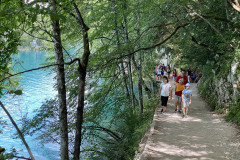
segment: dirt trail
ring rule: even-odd
[[[225,122],[224,119],[213,113],[209,111],[208,107],[205,103],[197,93],[196,84],[191,84],[191,89],[193,93],[192,104],[189,108],[189,116],[186,118],[182,118],[182,115],[178,113],[174,113],[174,99],[169,101],[168,105],[167,114],[160,114],[160,108],[159,106],[155,112],[154,119],[150,131],[144,141],[140,145],[142,149],[137,156],[137,160],[240,160],[240,137],[239,130],[235,126],[230,123]]]

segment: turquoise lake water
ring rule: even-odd
[[[28,113],[28,116],[33,116],[32,112],[34,109],[38,109],[46,99],[52,98],[56,95],[57,91],[53,87],[55,82],[54,78],[55,74],[49,70],[39,70],[26,73],[22,74],[22,79],[20,80],[20,84],[23,89],[23,95],[17,96],[7,95],[0,99],[12,116],[14,118],[15,122],[20,123],[19,119],[25,114]],[[16,131],[4,111],[0,107],[0,117],[8,122],[7,127],[3,129],[3,134],[0,134],[0,146],[6,148],[8,152],[12,147],[16,148],[20,156],[29,157],[28,153],[20,139],[13,139],[14,135],[13,135]],[[36,160],[59,160],[59,151],[60,145],[51,143],[42,145],[39,140],[35,140],[35,137],[25,136],[26,140],[35,157]],[[18,68],[20,72],[21,71],[39,67],[45,62],[47,52],[31,51],[26,52],[20,52],[14,56],[14,59],[19,62],[25,62],[20,64],[14,62],[14,69]]]

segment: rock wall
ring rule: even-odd
[[[212,69],[211,65],[205,66],[203,70],[203,77],[202,77],[199,85],[199,89],[200,93],[211,105],[210,105],[213,109],[224,108],[229,106],[240,94],[240,65],[239,61],[235,59],[227,69],[225,67],[225,71],[220,70],[217,74],[214,69]]]

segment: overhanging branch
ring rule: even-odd
[[[143,50],[147,50],[152,49],[161,45],[165,43],[175,35],[179,29],[185,27],[191,23],[186,23],[182,25],[176,27],[174,31],[165,39],[162,41],[151,46],[147,47],[140,48],[134,51],[129,53],[129,54],[122,55],[118,57],[114,58],[111,59],[106,62],[106,64],[107,64],[117,59],[121,59],[127,57],[136,53]]]
[[[45,66],[32,69],[23,71],[15,74],[13,74],[0,80],[1,83],[3,81],[14,76],[28,72],[29,72],[42,69],[54,66],[61,65],[63,64],[60,64],[51,64],[53,65],[49,65]],[[80,66],[80,59],[78,58],[73,59],[72,61],[65,63],[64,64],[66,65],[70,65],[75,62],[78,61]]]

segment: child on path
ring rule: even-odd
[[[175,93],[175,100],[176,98],[175,105],[175,112],[179,111],[177,112],[181,113],[181,109],[182,95],[182,91],[184,90],[184,86],[187,82],[188,80],[186,75],[185,74],[185,70],[182,70],[179,74],[179,75],[176,80]],[[178,105],[178,110],[177,108]]]
[[[192,91],[190,89],[190,85],[191,87],[190,83],[188,83],[185,85],[185,89],[182,91],[182,95],[183,109],[183,118],[187,116],[188,114],[188,108],[191,103],[192,99]]]
[[[176,81],[177,76],[177,72],[176,69],[174,69],[173,74],[173,81]]]
[[[161,107],[162,105],[161,113],[165,113],[167,108],[167,106],[168,98],[172,99],[172,91],[171,84],[167,82],[169,82],[169,81],[167,77],[165,75],[163,78],[163,82],[160,87],[158,94],[159,97],[161,94]]]

